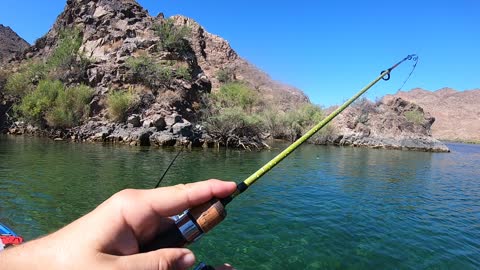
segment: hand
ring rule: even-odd
[[[194,265],[195,257],[190,250],[183,248],[173,248],[161,249],[145,253],[139,253],[139,246],[153,239],[155,232],[167,217],[181,213],[185,210],[209,201],[212,197],[223,198],[233,193],[236,187],[235,183],[216,180],[206,181],[151,190],[124,190],[114,195],[91,212],[56,232],[47,236],[4,251],[0,253],[1,269],[126,269],[160,270],[173,269],[185,269]]]

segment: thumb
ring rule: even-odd
[[[195,256],[190,250],[181,248],[168,248],[164,249],[161,249],[145,253],[141,253],[133,255],[120,257],[119,261],[121,269],[130,270],[138,269],[147,270],[183,270],[188,268],[194,265],[195,261]]]

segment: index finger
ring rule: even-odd
[[[236,188],[236,184],[233,182],[227,182],[214,179],[205,181],[185,184],[144,191],[146,193],[140,198],[147,201],[153,210],[158,214],[164,216],[171,216],[180,213],[185,210],[196,206],[206,202],[213,198],[224,198],[233,193]]]

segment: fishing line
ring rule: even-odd
[[[158,181],[155,187],[156,188],[158,188],[160,184],[166,175],[169,170],[183,150],[184,148],[184,146],[182,146],[182,147],[177,153],[173,159],[171,161],[167,168],[164,172],[163,174]]]
[[[412,55],[411,61],[412,59],[414,62],[413,67],[412,65],[412,69],[407,77],[404,81],[400,88],[397,90],[399,91],[403,88],[406,83],[410,78],[414,71],[418,63],[419,57],[416,55]]]

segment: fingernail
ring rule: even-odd
[[[182,257],[181,257],[177,264],[178,268],[183,269],[185,269],[194,265],[195,261],[195,257],[193,253],[190,253],[192,252],[186,254]]]

